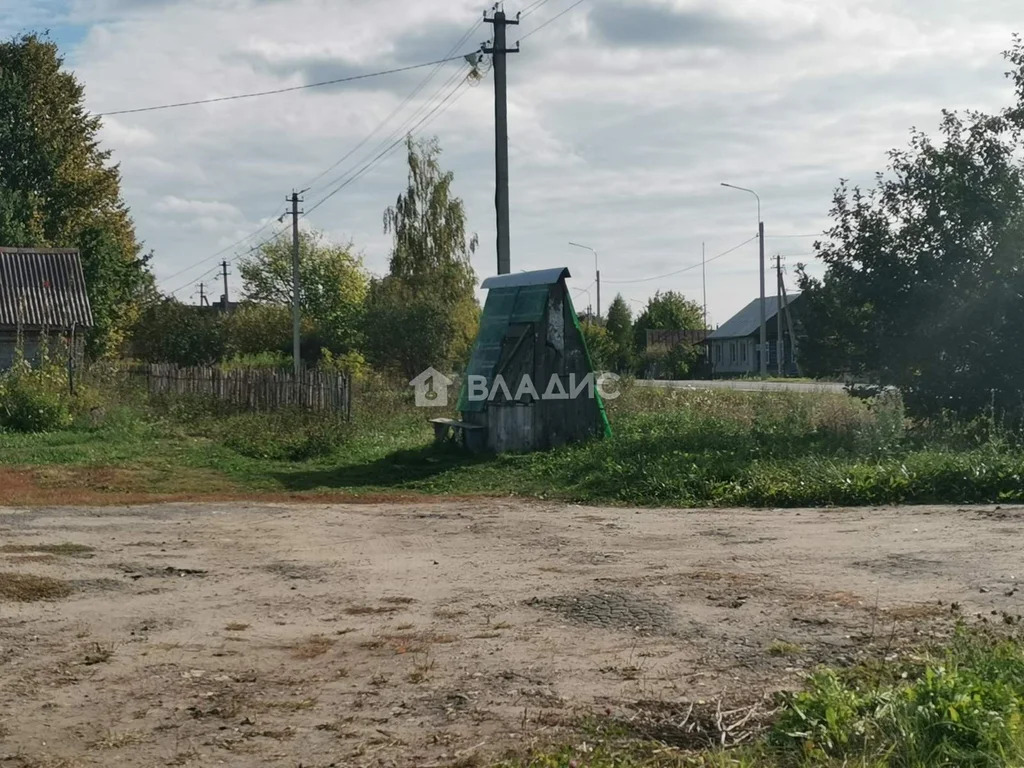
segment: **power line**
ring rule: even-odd
[[[360,178],[404,140],[405,132],[403,131],[402,136],[389,144],[370,161],[354,172],[350,171],[336,178],[331,184],[343,181],[339,186],[307,210],[303,217],[307,216],[340,191]],[[165,283],[177,276],[193,269],[199,265],[218,257],[259,234],[272,222],[274,218],[270,218],[262,227],[215,253],[202,259],[164,279]],[[284,232],[285,228],[258,243],[247,251],[235,255],[231,261],[253,252],[267,243],[277,238]],[[438,109],[447,102],[463,82],[412,128],[413,131],[423,125],[427,119],[437,113]],[[460,70],[446,81],[425,104],[429,105],[440,92],[462,74]],[[173,295],[196,283],[208,275],[204,274],[199,277],[169,292]],[[412,114],[412,120],[422,111],[423,105]],[[403,123],[403,127],[408,124],[408,120]],[[466,36],[473,33],[474,27]]]
[[[577,0],[567,8],[528,32],[520,38],[520,42],[524,41],[544,28],[568,13],[585,1],[586,0]]]
[[[240,245],[246,241],[256,236],[268,226],[273,221],[273,217],[270,217],[265,224],[255,231],[235,242],[227,246],[216,253],[206,257],[160,281],[165,283],[184,273],[193,269],[201,264],[214,259]],[[355,147],[335,164],[319,175],[315,181],[324,176],[328,172],[342,163],[346,159],[353,154],[371,138],[384,124],[383,122],[377,129]],[[462,73],[456,72],[431,98],[426,101],[428,105],[432,100],[441,90],[452,82]],[[478,27],[483,23],[479,21],[467,34],[463,36],[463,40],[470,35]],[[193,281],[171,292],[173,294],[187,287],[197,281]],[[340,180],[345,178],[346,174],[343,174],[330,183],[333,184]],[[413,120],[417,116],[422,109],[422,105],[421,108],[416,110],[413,114]],[[319,203],[308,210],[307,214],[320,205]],[[268,240],[264,240],[259,245],[265,244]],[[307,191],[310,185],[308,185],[303,191]],[[430,78],[428,78],[422,85],[426,84]],[[271,236],[271,240],[277,236]],[[255,248],[248,251],[251,253]],[[408,124],[407,120],[403,125]],[[351,181],[355,181],[354,177]],[[393,138],[394,134],[393,135],[389,138]]]
[[[454,51],[464,44],[483,23],[480,19],[469,28],[442,58],[424,64],[376,73],[376,75],[434,66],[433,70],[403,101],[399,106],[380,123],[361,141],[341,158],[307,183],[305,191],[367,144],[381,129],[430,83],[445,63],[467,57],[451,55]],[[307,211],[304,216],[309,214],[344,188],[355,182],[401,143],[407,132],[406,127],[416,120],[422,111],[430,106],[436,97],[461,75],[461,71],[457,71],[402,123],[399,129],[390,135],[383,150],[367,163],[354,172],[350,171],[336,178],[331,184],[344,180],[341,184]],[[123,111],[111,114],[169,108],[173,106],[185,106],[192,103],[203,103],[271,94],[376,76],[369,74],[344,79],[273,91],[222,98],[184,104]],[[211,255],[204,258],[162,280],[165,283],[186,272],[221,255],[255,237],[268,226],[274,218],[269,218],[260,228]],[[448,103],[465,82],[465,78],[448,95],[413,126],[411,130],[416,130],[453,103]],[[254,251],[283,234],[283,229],[231,258],[232,262]],[[208,273],[204,274],[169,293],[173,295],[205,278]],[[392,141],[399,132],[402,137]]]
[[[532,3],[518,15],[520,20],[524,19],[548,2],[550,0],[536,0]]]
[[[404,141],[403,136],[390,145],[341,184],[305,212],[302,217],[303,219],[340,191],[360,178],[389,153]],[[443,106],[460,90],[465,81],[463,81],[411,129],[415,130],[428,122],[431,118],[448,108]],[[253,253],[266,244],[278,238],[286,232],[288,227],[284,227],[250,248],[246,252],[238,253],[228,261],[233,262],[246,255]],[[169,293],[173,295],[205,278],[209,273],[204,274]]]
[[[632,284],[652,281],[674,276],[700,267],[704,264],[710,263],[730,254],[748,244],[758,239],[757,234],[749,239],[715,256],[673,272],[661,275],[631,280],[605,280],[604,282],[610,284]]]
[[[408,126],[412,125],[424,110],[430,107],[439,94],[454,83],[458,78],[463,76],[462,70],[458,70],[450,77],[421,104],[394,130],[371,150],[371,153],[380,151],[382,147],[389,147],[398,136],[404,137],[408,132]],[[339,182],[353,173],[352,168],[348,168],[326,184],[329,187]]]
[[[307,216],[317,209],[342,190],[360,178],[406,139],[404,133],[358,170],[342,181],[332,190],[309,208],[306,212]],[[450,106],[449,102],[455,94],[461,90],[466,81],[464,78],[429,112],[415,125],[407,133],[414,132],[437,114],[438,110],[447,109],[446,104]]]
[[[430,73],[407,95],[405,99],[364,138],[350,150],[338,160],[304,185],[308,189],[325,176],[339,166],[364,146],[375,136],[434,79],[445,63],[454,60],[449,57],[466,42],[477,29],[483,25],[482,19],[471,26],[453,46],[445,53],[444,57]]]
[[[259,97],[315,88],[330,85],[356,81],[424,68],[463,58],[463,54],[418,64],[354,76],[271,90],[241,94],[138,108],[97,113],[98,117],[146,112],[251,98]]]
[[[247,250],[248,251],[239,252],[226,261],[233,263],[242,257],[254,252],[264,245],[276,239],[286,232],[288,227],[286,226],[261,241]],[[172,296],[206,278],[212,272],[208,271],[198,277],[167,293]],[[194,268],[197,264],[187,269]],[[226,249],[220,253],[225,253]]]
[[[213,254],[197,261],[173,274],[162,279],[163,282],[167,282],[186,272],[190,271],[201,264],[216,258],[238,246],[263,231],[271,223],[272,219],[268,219],[261,227]]]

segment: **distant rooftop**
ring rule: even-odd
[[[754,299],[744,308],[708,336],[709,340],[742,338],[758,333],[760,326],[760,299]],[[778,296],[765,296],[765,309],[766,321],[774,319],[778,313],[779,305]],[[797,293],[788,295],[788,302],[791,306],[801,294]]]

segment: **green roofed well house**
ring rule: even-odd
[[[60,249],[37,249],[0,247],[0,371],[10,367],[20,344],[26,359],[35,360],[45,343],[54,348],[59,341],[69,343],[75,358],[80,358],[83,350],[84,331],[92,327],[93,320],[78,250]]]
[[[597,377],[565,282],[570,271],[560,268],[497,276],[485,280],[481,287],[488,291],[478,333],[461,390],[458,408],[465,423],[483,428],[484,434],[478,445],[494,452],[539,450],[611,434],[597,382]]]
[[[707,337],[711,368],[715,377],[758,375],[760,371],[758,352],[760,333],[760,299],[755,299]],[[799,374],[795,346],[793,342],[794,325],[799,322],[799,294],[794,294],[780,304],[777,296],[769,296],[765,298],[768,350],[768,374],[773,377],[779,373],[779,355],[782,355],[782,375],[794,376]],[[783,311],[781,319],[779,315],[780,305]],[[782,328],[781,337],[779,332],[780,320]]]

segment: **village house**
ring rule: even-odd
[[[755,299],[730,319],[708,335],[707,340],[713,377],[756,375],[760,374],[760,360],[758,350],[760,338],[760,299]],[[782,317],[779,316],[780,303],[777,296],[765,297],[766,332],[768,345],[768,375],[779,375],[779,355],[782,355],[782,376],[798,376],[796,348],[793,342],[793,330],[798,320],[799,293],[791,296],[784,303]],[[780,319],[782,331],[781,338],[779,333]]]
[[[9,368],[15,359],[20,345],[26,359],[35,360],[45,345],[66,355],[69,350],[79,359],[84,348],[84,332],[93,326],[93,318],[87,294],[80,256],[78,250],[60,249],[9,248],[0,246],[0,371]]]

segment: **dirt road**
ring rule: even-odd
[[[1002,622],[1022,613],[1022,508],[721,511],[632,510],[483,500],[396,505],[294,506],[236,503],[103,508],[0,509],[0,766],[437,766],[482,764],[495,753],[550,737],[585,713],[628,718],[658,703],[716,699],[743,703],[790,684],[817,662],[848,663],[865,654],[890,654],[930,633],[948,632],[951,615]]]

